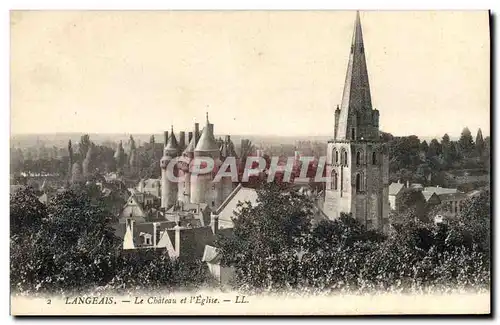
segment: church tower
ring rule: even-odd
[[[341,213],[352,213],[352,216],[370,229],[385,230],[389,211],[388,192],[388,156],[379,134],[379,112],[372,107],[371,97],[360,16],[357,11],[342,100],[341,105],[335,110],[334,129],[334,139],[328,142],[327,151],[327,172],[330,180],[326,184],[324,206],[324,212],[332,219],[338,218]]]

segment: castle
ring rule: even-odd
[[[323,210],[330,219],[338,218],[341,212],[349,213],[370,229],[385,229],[388,223],[389,201],[388,197],[389,177],[389,160],[387,150],[381,140],[379,133],[379,111],[372,107],[371,97],[360,17],[357,11],[341,106],[335,110],[334,131],[334,139],[328,142],[326,163],[327,171],[330,181],[326,184]]]
[[[191,203],[194,204],[206,204],[213,210],[220,206],[223,201],[229,196],[236,186],[231,177],[226,176],[221,178],[220,182],[213,182],[215,174],[227,157],[236,157],[236,153],[232,142],[230,136],[226,136],[224,141],[219,141],[215,139],[214,132],[214,125],[210,123],[207,114],[205,126],[200,135],[199,124],[195,122],[195,127],[194,132],[188,132],[188,145],[184,147],[182,144],[185,136],[184,132],[180,132],[181,144],[178,143],[172,127],[170,138],[165,131],[165,141],[164,154],[160,161],[161,173],[161,209],[168,210],[173,206],[178,204],[183,205]],[[215,164],[214,169],[206,172],[196,173],[192,173],[192,163],[194,159],[200,157],[211,158]],[[173,170],[169,170],[167,167],[175,158],[177,162]],[[179,180],[176,182],[167,174],[170,172]]]

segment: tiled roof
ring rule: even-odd
[[[432,192],[437,194],[438,195],[449,194],[456,193],[460,192],[456,189],[449,188],[435,187],[426,187],[425,186],[424,191],[428,192]]]
[[[220,221],[230,222],[233,216],[239,202],[244,202],[249,201],[252,205],[256,205],[258,195],[255,189],[243,187],[240,183],[228,197],[215,212],[214,214],[218,215]]]
[[[24,189],[27,186],[21,185],[10,185],[10,193],[13,194],[20,190]]]
[[[389,186],[389,195],[397,195],[401,190],[404,186],[404,184],[400,183],[391,183]]]
[[[431,197],[435,194],[434,192],[422,191],[422,193],[424,197],[426,202],[428,202]]]

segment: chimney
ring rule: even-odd
[[[168,140],[168,131],[164,131],[164,146],[167,146]]]
[[[219,219],[218,215],[216,215],[212,213],[211,216],[211,228],[214,235],[217,235],[219,227]]]
[[[180,131],[179,136],[180,137],[179,142],[179,146],[181,150],[182,148],[182,150],[186,147],[185,140],[185,131]]]
[[[188,143],[190,143],[193,137],[193,132],[188,132]]]
[[[153,247],[156,248],[157,244],[157,228],[158,224],[159,223],[155,222],[153,224]]]
[[[180,221],[177,221],[177,225],[174,227],[175,233],[175,243],[174,248],[176,256],[176,257],[180,257],[180,252],[181,234],[181,230]]]
[[[194,133],[195,140],[195,144],[196,146],[200,137],[199,124],[199,123],[195,123],[195,135]]]
[[[135,221],[134,219],[129,219],[130,221],[130,228],[132,235],[133,233]]]

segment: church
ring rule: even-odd
[[[341,105],[335,110],[334,123],[334,138],[328,142],[327,149],[326,168],[329,182],[326,182],[323,211],[331,220],[340,217],[340,213],[349,213],[369,229],[385,230],[388,224],[389,202],[389,163],[388,152],[381,139],[379,127],[379,111],[372,107],[371,96],[361,22],[358,11],[355,19],[354,29]]]

